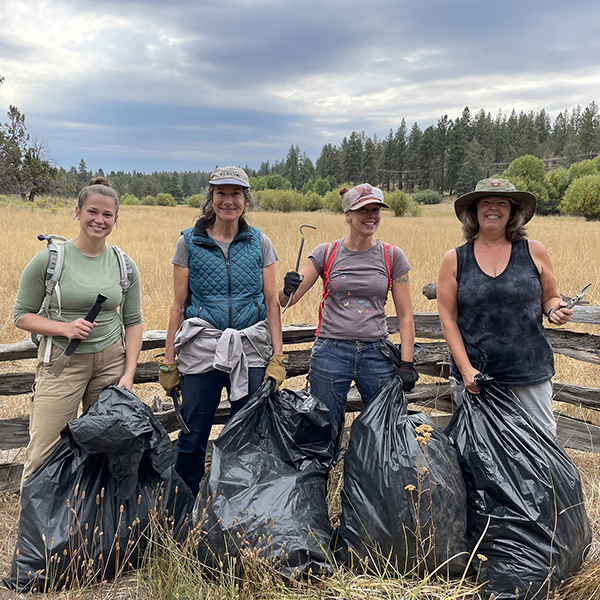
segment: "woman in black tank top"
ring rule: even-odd
[[[527,240],[525,225],[533,216],[536,204],[535,196],[529,192],[519,191],[506,179],[484,179],[477,184],[475,191],[459,197],[455,203],[455,211],[463,226],[465,244],[446,253],[441,264],[437,288],[438,306],[443,332],[452,354],[452,374],[470,393],[479,394],[479,388],[473,379],[478,372],[477,358],[481,349],[487,354],[486,373],[494,377],[498,384],[509,387],[519,396],[519,389],[545,384],[544,391],[534,390],[535,403],[544,405],[534,407],[534,412],[542,411],[546,416],[547,426],[553,428],[550,380],[554,374],[553,353],[542,323],[544,314],[555,326],[569,322],[572,314],[560,297],[548,252],[541,242]]]

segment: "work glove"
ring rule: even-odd
[[[285,274],[284,281],[284,285],[283,292],[285,296],[290,297],[294,293],[295,293],[305,277],[297,271],[291,271]]]
[[[414,367],[414,363],[411,361],[401,361],[400,365],[394,372],[394,376],[399,378],[402,382],[402,388],[404,392],[410,392],[414,388],[415,384],[419,377],[419,375]]]
[[[172,390],[180,385],[180,378],[176,362],[172,363],[164,363],[162,359],[159,359],[158,378],[159,382],[166,391],[167,395],[171,396]]]
[[[273,354],[267,367],[263,383],[265,383],[268,378],[272,378],[276,384],[274,391],[276,391],[286,378],[286,366],[288,362],[288,356],[281,354]]]

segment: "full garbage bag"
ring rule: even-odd
[[[332,570],[328,549],[332,533],[325,498],[326,478],[334,453],[330,416],[327,407],[307,392],[284,389],[271,393],[273,380],[268,380],[228,423],[214,442],[210,473],[202,482],[194,509],[193,518],[196,534],[200,530],[198,549],[200,560],[209,568],[234,568],[238,572],[246,564],[259,562],[290,577],[302,574],[322,574]]]
[[[478,380],[480,394],[463,393],[463,402],[445,431],[456,446],[468,493],[468,528],[470,548],[475,549],[474,565],[478,571],[478,583],[482,584],[487,598],[492,592],[495,599],[544,599],[566,577],[579,568],[592,538],[590,525],[586,514],[579,473],[556,438],[535,420],[529,417],[514,395],[505,393],[491,377],[481,376]]]
[[[21,495],[21,510],[17,540],[10,576],[2,583],[16,591],[48,591],[100,581],[135,566],[147,545],[147,537],[153,523],[170,529],[176,537],[185,535],[191,521],[194,499],[187,486],[174,470],[175,455],[169,436],[150,409],[127,389],[110,385],[80,418],[68,423],[61,433],[62,441],[45,463],[25,482]]]
[[[381,387],[366,409],[354,420],[344,461],[344,484],[341,496],[342,509],[338,543],[340,559],[357,567],[362,560],[362,565],[380,573],[397,574],[438,570],[440,574],[461,575],[467,565],[466,540],[466,490],[454,447],[444,434],[425,413],[409,410],[400,379],[394,376]],[[391,354],[387,354],[397,363],[400,359],[397,349]]]

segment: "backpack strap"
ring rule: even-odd
[[[315,333],[315,337],[318,337],[322,323],[322,312],[325,305],[325,302],[330,292],[329,286],[331,273],[335,259],[341,240],[337,240],[327,244],[324,255],[322,276],[323,280],[323,292],[318,314],[319,318],[317,329]]]
[[[393,281],[392,276],[395,259],[395,246],[387,243],[383,243],[384,255],[384,260],[387,273],[388,277],[388,290],[386,294],[386,298],[384,302],[384,306],[387,302],[387,298],[392,288]]]
[[[61,318],[61,299],[59,281],[61,276],[64,263],[64,244],[66,238],[56,235],[38,235],[38,240],[43,241],[47,241],[47,247],[49,255],[45,278],[45,294],[43,302],[38,313],[50,319],[50,303],[53,294],[55,291],[58,303],[57,312],[57,317]],[[46,336],[47,341],[43,360],[47,365],[50,361],[52,346],[52,336]],[[35,344],[39,346],[39,336],[32,334],[32,338]]]
[[[116,245],[109,245],[116,257],[119,266],[120,276],[120,284],[122,291],[122,299],[119,308],[119,314],[122,326],[124,327],[123,318],[123,308],[127,293],[131,285],[133,276],[133,271],[131,263],[131,260],[125,252]]]

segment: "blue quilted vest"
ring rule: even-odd
[[[194,227],[182,231],[188,250],[189,278],[189,289],[185,313],[186,318],[199,317],[207,321],[220,330],[230,328],[241,330],[266,318],[266,308],[264,303],[262,270],[263,266],[262,237],[260,230],[247,224],[244,220],[240,218],[239,231],[232,241],[229,250],[229,256],[226,260],[222,250],[208,235],[202,219],[199,219]]]

